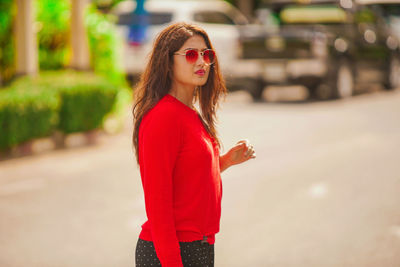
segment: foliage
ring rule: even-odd
[[[15,6],[12,0],[1,0],[0,3],[0,85],[9,82],[12,78],[15,72],[14,59],[15,58],[14,41],[12,37],[13,25],[12,21],[16,11]]]
[[[58,116],[59,100],[54,92],[42,90],[27,90],[23,93],[16,90],[8,89],[0,91],[0,126],[1,130],[0,141],[0,149],[8,148],[28,140],[49,135],[56,128],[57,124]]]
[[[119,52],[122,51],[122,40],[119,39],[114,25],[108,19],[107,15],[98,12],[94,5],[91,5],[87,12],[85,22],[88,31],[90,51],[91,51],[92,65],[95,72],[106,77],[114,83],[120,85],[125,83],[124,74],[120,65],[122,61]]]
[[[63,68],[68,65],[70,58],[70,53],[69,46],[71,5],[69,0],[60,0],[56,1],[48,0],[37,0],[37,19],[39,27],[38,37],[39,45],[39,56],[40,68],[46,70],[54,70]],[[125,85],[125,78],[121,68],[118,64],[121,62],[119,54],[121,43],[116,34],[114,25],[109,21],[107,16],[103,14],[96,9],[94,4],[90,4],[87,9],[85,15],[85,23],[89,44],[92,69],[98,74],[104,76],[117,85]]]
[[[86,131],[102,127],[104,117],[114,109],[116,97],[118,93],[119,89],[104,78],[92,73],[86,73],[71,71],[48,71],[34,77],[26,76],[16,80],[7,89],[0,91],[0,127],[2,131],[0,137],[0,149],[8,148],[25,141],[38,137],[50,135],[56,128],[62,132],[67,133]]]
[[[39,47],[39,65],[42,70],[52,70],[64,68],[67,64],[68,58],[68,49],[70,29],[69,21],[70,19],[70,5],[68,0],[59,0],[55,1],[51,0],[35,0],[37,13],[36,19],[39,30],[37,35]]]
[[[126,0],[92,0],[93,4],[95,5],[97,9],[101,10],[103,13],[107,13],[115,6],[119,3]],[[135,0],[131,0],[133,1]]]

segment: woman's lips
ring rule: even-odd
[[[194,73],[196,74],[202,76],[205,74],[205,70],[199,70]]]

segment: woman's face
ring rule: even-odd
[[[196,86],[200,86],[204,85],[207,81],[210,69],[210,65],[205,63],[203,57],[199,54],[195,63],[191,63],[186,60],[185,54],[187,49],[195,49],[199,52],[208,49],[204,40],[200,35],[194,35],[187,40],[179,50],[175,52],[174,58],[173,71],[173,78],[174,82],[183,85]],[[176,55],[176,53],[183,54],[181,55]]]

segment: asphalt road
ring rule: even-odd
[[[248,138],[256,148],[257,158],[230,168],[223,173],[223,194],[221,230],[217,235],[215,263],[217,267],[229,266],[328,267],[400,267],[400,90],[392,92],[373,92],[342,101],[314,102],[288,100],[284,94],[272,93],[275,103],[252,103],[245,92],[230,94],[219,113],[219,130],[226,151],[240,139]],[[145,221],[144,203],[139,173],[132,153],[130,116],[122,134],[102,137],[98,145],[44,153],[33,157],[19,158],[0,162],[0,267],[33,266],[134,266],[134,251],[141,224]],[[265,97],[269,97],[272,91],[266,91]]]

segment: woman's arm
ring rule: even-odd
[[[237,144],[233,147],[225,154],[219,157],[220,167],[220,171],[221,173],[228,168],[233,165],[239,164],[244,162],[252,158],[256,158],[256,155],[253,147],[246,138],[237,142]]]
[[[163,267],[183,267],[180,251],[179,241],[176,234],[173,197],[174,186],[173,181],[173,171],[179,151],[181,137],[181,132],[179,122],[174,113],[166,111],[161,113],[156,114],[147,121],[142,121],[141,130],[139,140],[140,165],[143,183],[144,194],[145,198],[146,212],[151,229],[152,240],[158,257]]]
[[[221,173],[225,170],[231,166],[228,161],[228,159],[227,154],[225,154],[219,157],[220,167],[220,171]]]

